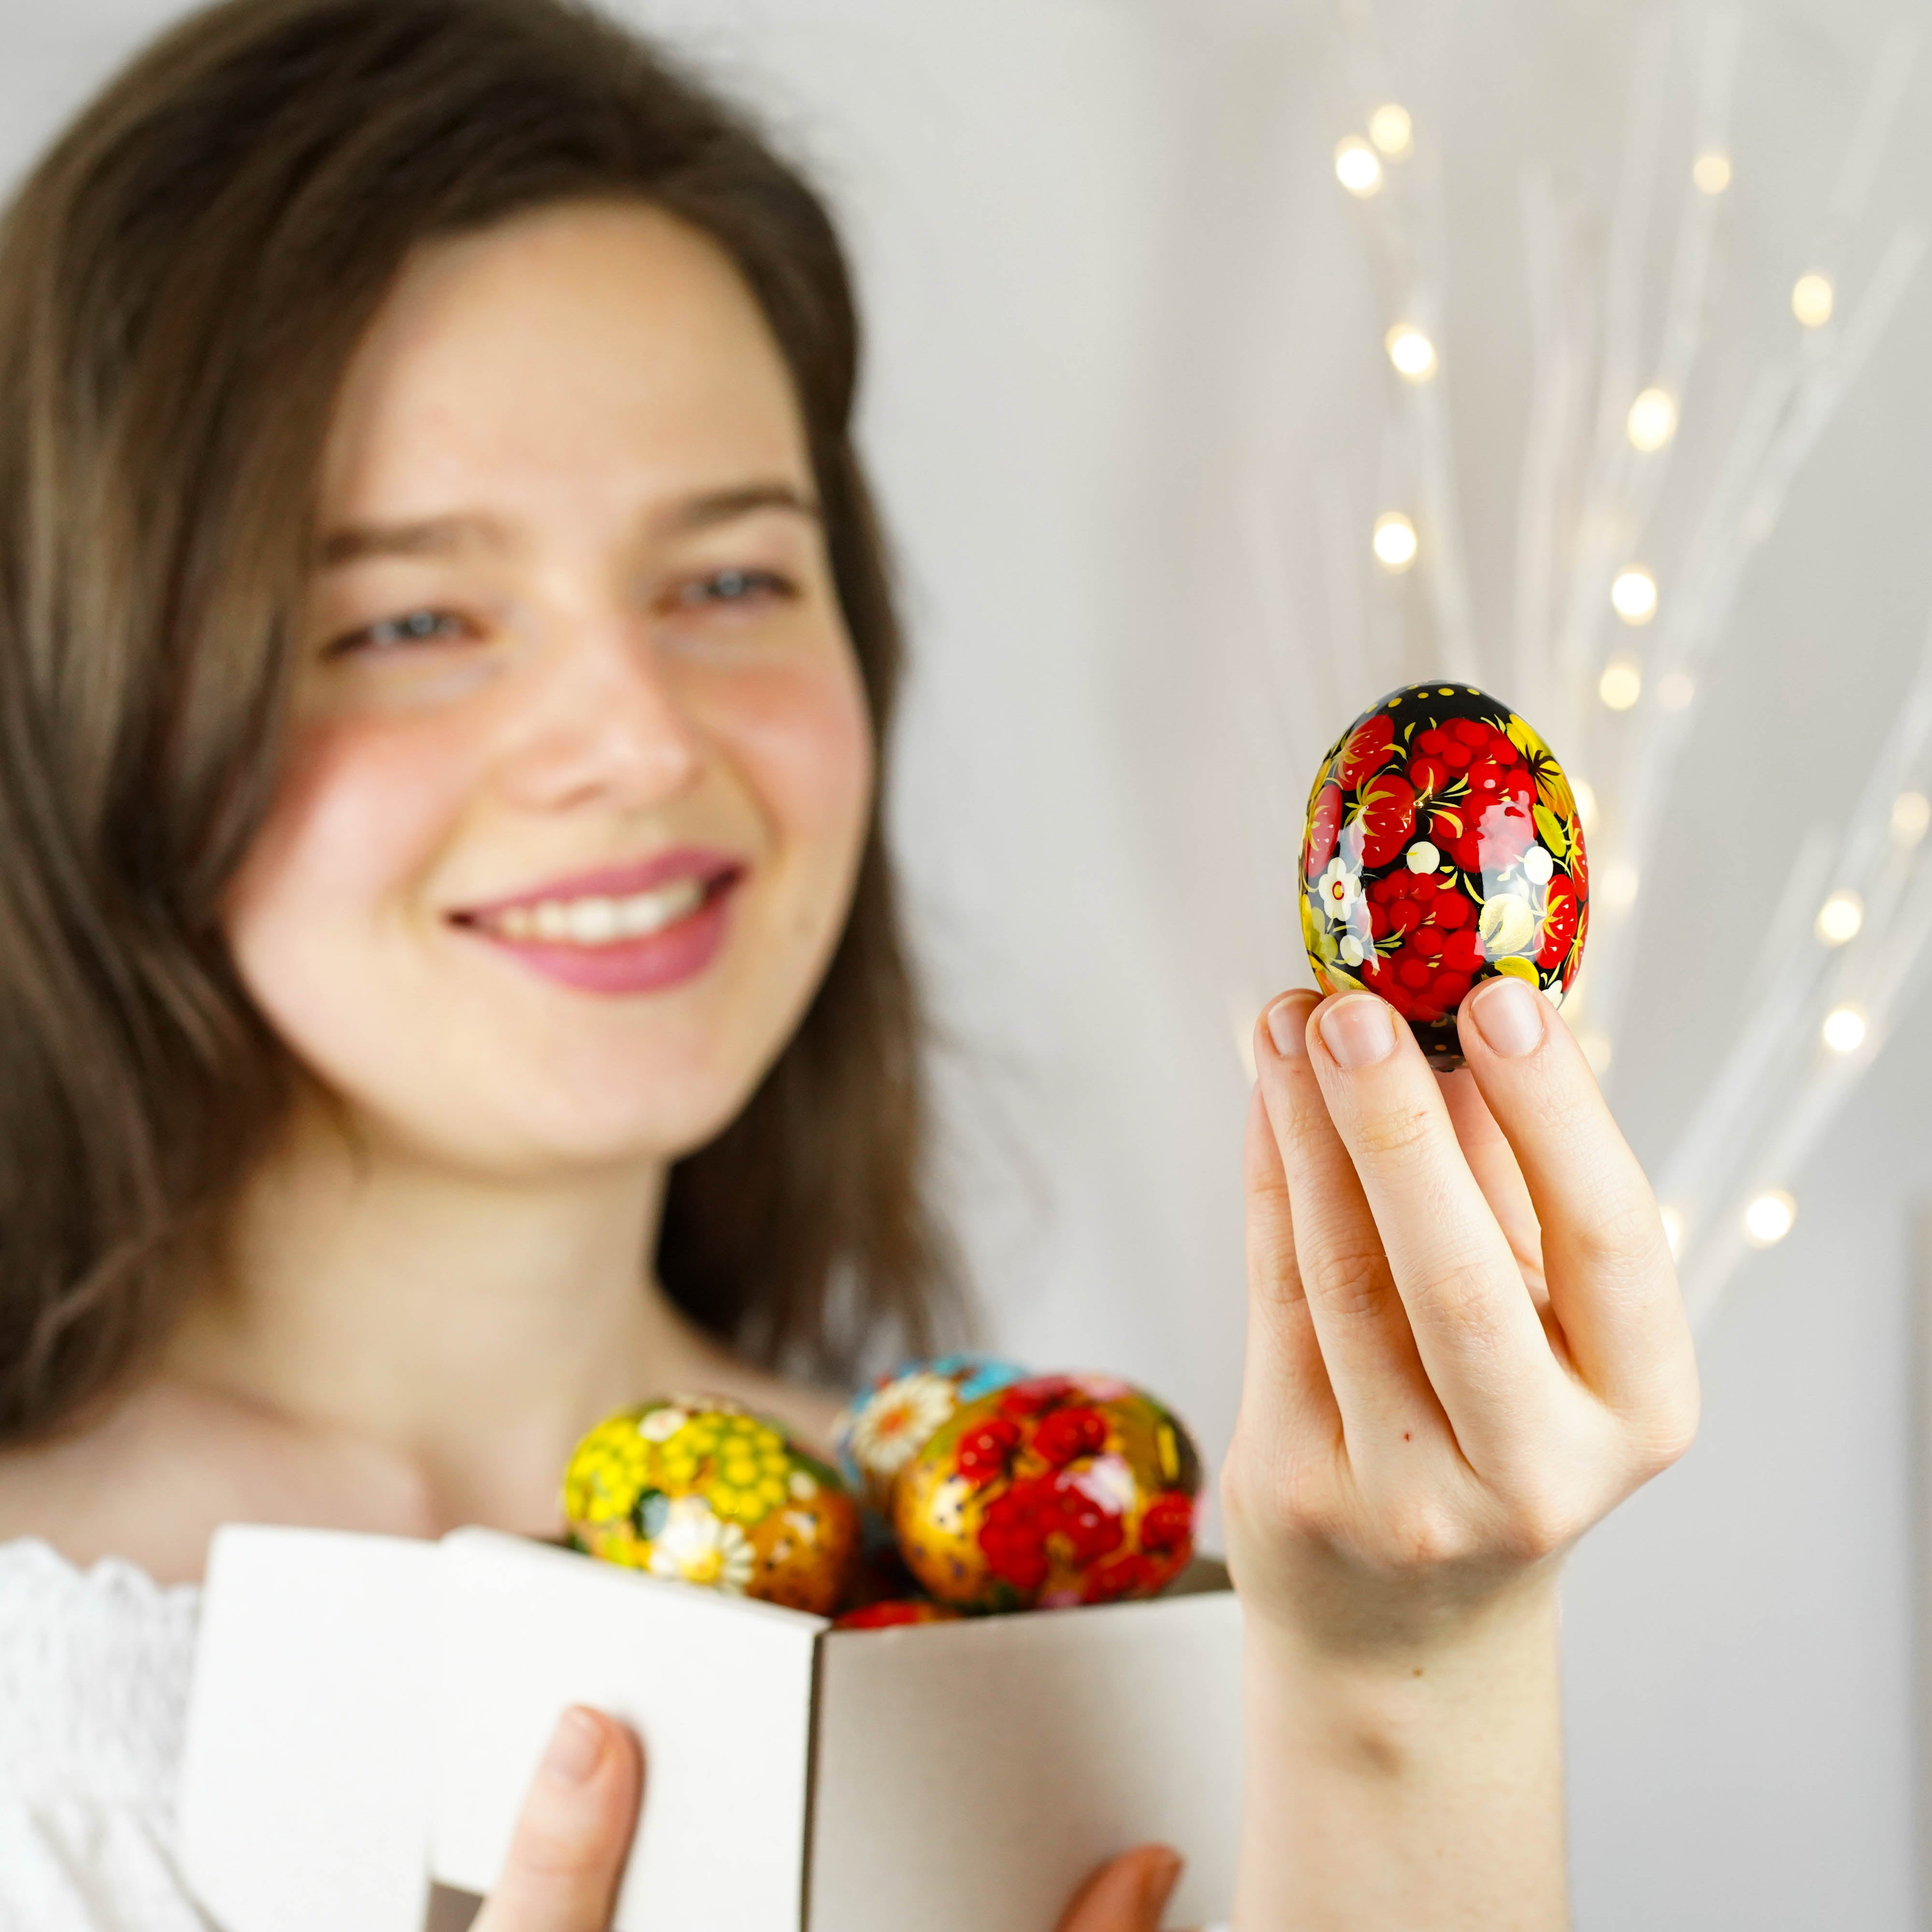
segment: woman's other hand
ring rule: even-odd
[[[498,1884],[472,1923],[472,1932],[606,1932],[638,1812],[642,1779],[641,1754],[632,1733],[607,1715],[577,1706],[561,1718],[529,1789]]]
[[[1556,1927],[1564,1922],[1554,1572],[1562,1553],[1611,1508],[1681,1454],[1694,1431],[1699,1400],[1692,1347],[1658,1208],[1568,1028],[1534,988],[1504,976],[1480,985],[1458,1016],[1466,1070],[1437,1076],[1402,1018],[1373,994],[1285,995],[1256,1028],[1257,1084],[1247,1139],[1250,1331],[1240,1417],[1220,1481],[1231,1564],[1244,1600],[1249,1658],[1250,1804],[1240,1894],[1249,1922],[1305,1924]]]
[[[1060,1920],[1056,1932],[1161,1932],[1162,1910],[1179,1876],[1182,1862],[1174,1852],[1157,1844],[1139,1846],[1110,1861],[1088,1880]]]

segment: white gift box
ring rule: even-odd
[[[561,1711],[578,1702],[611,1712],[644,1743],[645,1802],[612,1924],[627,1932],[1049,1932],[1079,1882],[1106,1857],[1150,1839],[1175,1845],[1187,1862],[1169,1917],[1184,1927],[1226,1918],[1232,1900],[1240,1792],[1240,1611],[1219,1565],[1199,1563],[1173,1593],[1150,1601],[872,1630],[836,1631],[822,1618],[637,1574],[526,1539],[464,1528],[438,1542],[235,1525],[217,1534],[208,1571],[184,1766],[180,1828],[186,1876],[227,1932],[424,1932],[432,1886],[485,1894],[499,1872],[525,1789]]]

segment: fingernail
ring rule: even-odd
[[[575,1785],[586,1782],[602,1756],[604,1742],[602,1728],[589,1712],[579,1706],[567,1709],[556,1727],[543,1760],[543,1770],[563,1784]]]
[[[1167,1849],[1160,1861],[1150,1861],[1144,1884],[1142,1910],[1150,1915],[1158,1913],[1168,1903],[1183,1868],[1184,1862],[1178,1854]]]
[[[1286,994],[1268,1009],[1266,1016],[1268,1030],[1277,1054],[1285,1058],[1304,1059],[1306,1056],[1305,1029],[1307,1015],[1313,1000],[1304,993]]]
[[[1478,988],[1472,998],[1472,1012],[1479,1031],[1489,1047],[1505,1057],[1522,1057],[1534,1051],[1544,1039],[1544,1001],[1540,993],[1523,980],[1511,976],[1499,976]]]
[[[1324,1011],[1319,1025],[1329,1052],[1340,1066],[1349,1070],[1368,1066],[1384,1059],[1394,1048],[1395,1036],[1389,1009],[1378,995],[1360,992],[1346,996]]]

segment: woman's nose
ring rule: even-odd
[[[553,809],[602,801],[621,808],[647,808],[678,794],[692,783],[704,764],[704,746],[642,621],[634,613],[613,610],[593,618],[580,617],[552,632],[521,686],[501,778],[513,801],[532,808]]]

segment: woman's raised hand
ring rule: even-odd
[[[1436,1076],[1401,1018],[1375,994],[1287,995],[1257,1028],[1258,1080],[1248,1147],[1250,1335],[1240,1418],[1222,1486],[1246,1609],[1346,1648],[1486,1600],[1562,1552],[1613,1505],[1682,1453],[1694,1430],[1698,1401],[1693,1352],[1660,1214],[1574,1040],[1548,1002],[1523,981],[1498,976],[1466,1000],[1458,1024],[1468,1071]]]
[[[529,1789],[498,1884],[472,1923],[472,1932],[606,1932],[638,1811],[642,1780],[640,1754],[634,1737],[614,1718],[578,1706],[562,1717]]]
[[[1559,1557],[1592,1524],[1688,1445],[1699,1406],[1692,1348],[1658,1209],[1562,1017],[1526,982],[1498,976],[1466,1000],[1457,1023],[1468,1070],[1437,1076],[1400,1016],[1374,994],[1285,995],[1256,1027],[1257,1083],[1247,1139],[1250,1334],[1239,1420],[1220,1480],[1228,1550],[1248,1630],[1250,1796],[1241,1894],[1255,1924],[1552,1927],[1564,1922],[1553,1573]]]

